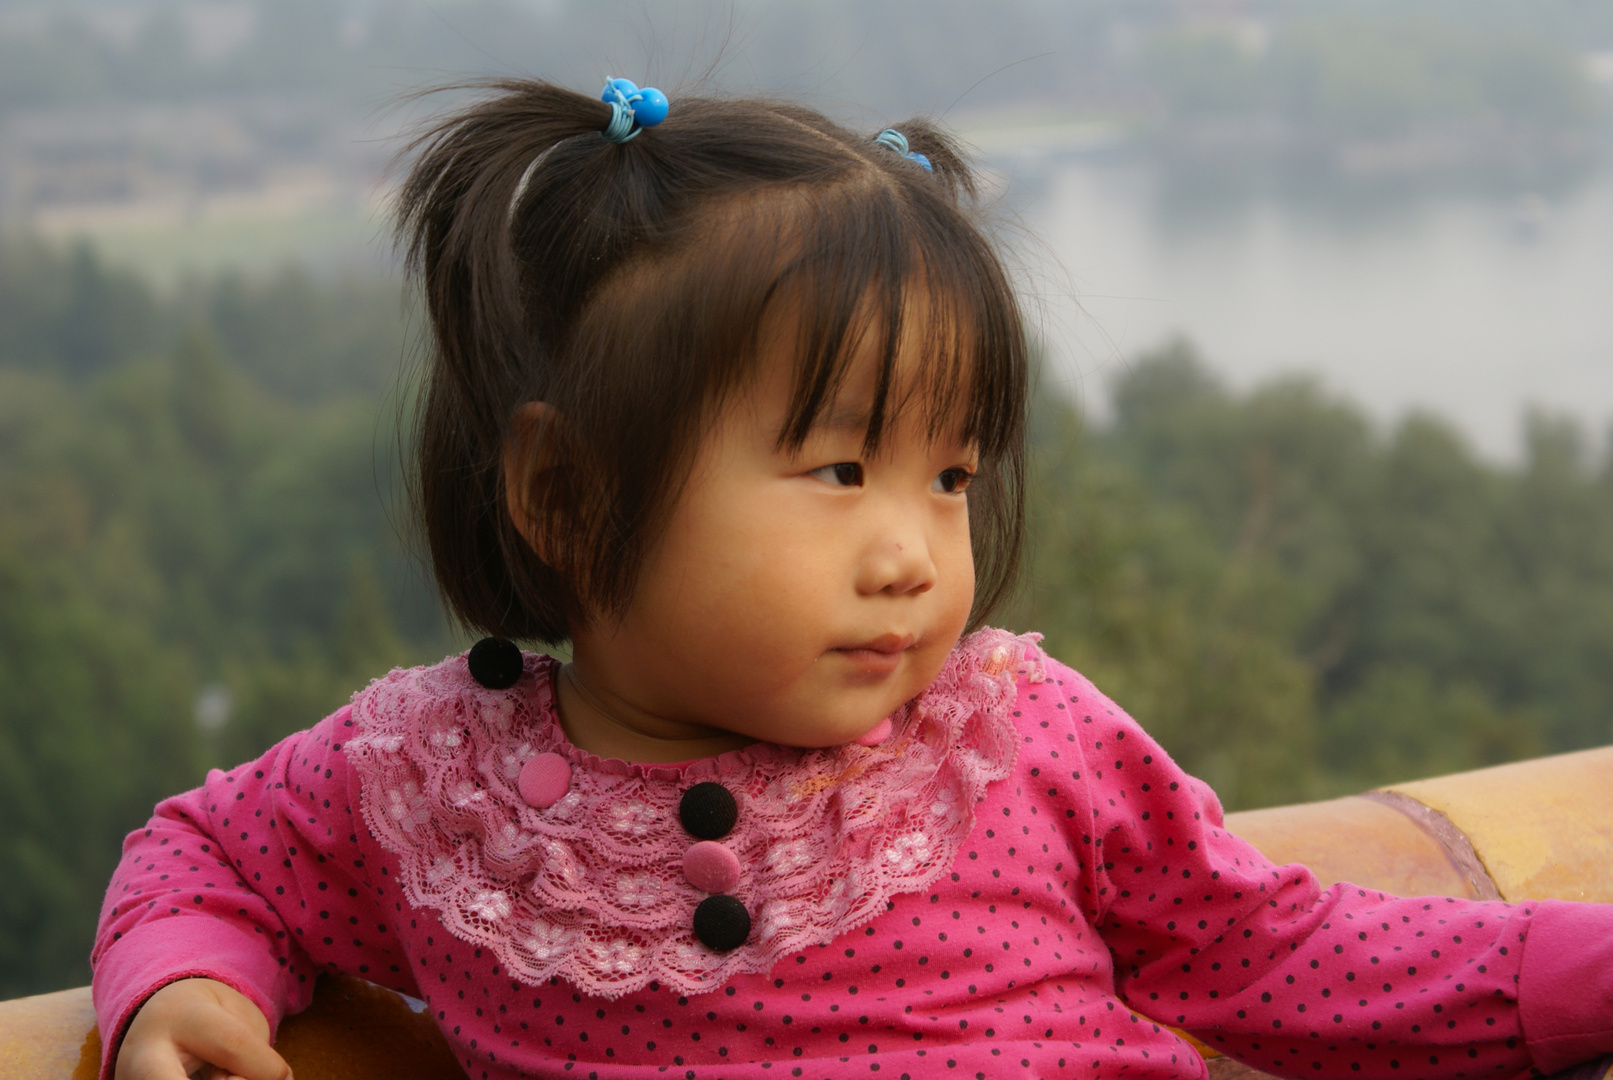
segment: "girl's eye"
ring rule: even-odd
[[[961,493],[968,487],[974,476],[970,470],[959,467],[945,470],[940,473],[932,484],[932,490],[940,493],[953,494]]]
[[[856,487],[863,485],[863,466],[856,462],[841,462],[811,470],[810,474],[833,486]]]

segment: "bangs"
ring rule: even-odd
[[[798,449],[836,401],[854,367],[873,361],[874,389],[868,412],[864,449],[875,454],[897,416],[911,413],[931,440],[945,436],[977,446],[983,459],[1000,456],[1015,440],[1021,347],[1017,343],[1018,316],[989,278],[998,269],[995,260],[975,261],[927,231],[850,202],[847,222],[829,215],[812,220],[813,234],[804,238],[801,257],[780,275],[779,288],[787,294],[794,318],[794,377],[789,409],[779,437],[780,448]]]
[[[661,357],[649,366],[684,376],[676,388],[653,378],[646,391],[704,415],[751,378],[778,334],[794,336],[791,403],[779,439],[781,448],[798,449],[834,403],[854,366],[873,351],[876,382],[864,439],[868,453],[877,451],[896,414],[913,409],[931,438],[949,435],[978,446],[982,459],[997,458],[1019,445],[1026,383],[1026,352],[1019,310],[997,258],[977,232],[959,229],[957,207],[859,178],[825,190],[790,189],[758,192],[689,223],[687,244],[666,258],[637,260],[619,283],[604,291],[612,300],[596,309],[601,318],[580,337],[602,343],[596,362],[614,367],[646,352]],[[902,354],[916,345],[920,362],[900,370]],[[622,299],[631,295],[631,312],[622,311]]]
[[[931,439],[947,434],[978,446],[983,459],[997,457],[1016,441],[1024,363],[1020,317],[997,260],[972,231],[960,245],[954,207],[911,200],[886,185],[855,183],[815,195],[784,214],[783,231],[793,239],[772,276],[765,304],[788,302],[795,312],[795,372],[789,409],[779,441],[782,448],[798,449],[838,396],[854,363],[873,347],[875,386],[865,434],[865,451],[876,453],[895,415],[913,408]],[[916,343],[920,362],[898,372],[902,352]],[[749,350],[753,364],[758,341]]]

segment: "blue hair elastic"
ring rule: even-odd
[[[651,87],[640,88],[626,78],[608,78],[600,99],[610,105],[612,110],[611,119],[601,133],[610,142],[620,144],[634,139],[642,128],[659,125],[666,117],[669,110],[668,98],[659,90]]]
[[[933,171],[932,164],[925,155],[911,151],[906,137],[894,129],[887,129],[875,136],[874,141],[893,150],[909,160],[913,161],[921,166],[927,171]]]

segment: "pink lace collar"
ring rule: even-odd
[[[990,783],[1008,776],[1017,750],[1011,716],[1016,677],[1042,680],[1036,639],[988,629],[961,640],[932,686],[892,717],[894,733],[883,745],[801,750],[766,744],[679,765],[633,764],[590,756],[568,743],[553,712],[552,681],[556,660],[528,654],[523,678],[507,691],[485,690],[470,677],[462,655],[429,667],[394,671],[354,697],[355,735],[345,747],[360,781],[363,816],[375,838],[400,861],[402,890],[411,904],[436,910],[449,933],[495,954],[512,978],[534,985],[558,975],[585,992],[614,998],[656,981],[688,994],[713,990],[738,973],[766,973],[781,957],[830,940],[875,918],[893,895],[925,889],[951,865],[974,823],[974,808]],[[747,942],[726,954],[707,949],[692,934],[692,911],[703,895],[684,879],[680,860],[691,843],[676,812],[683,791],[700,780],[718,780],[740,800],[739,824],[721,841],[740,858],[741,880],[732,891],[754,920]],[[529,757],[558,752],[572,763],[571,789],[551,807],[533,810],[517,794],[517,777]]]

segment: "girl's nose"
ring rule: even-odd
[[[896,596],[921,594],[936,585],[937,569],[930,552],[930,546],[920,529],[897,527],[877,538],[865,552],[859,570],[857,585],[860,592],[868,596],[881,593]]]

